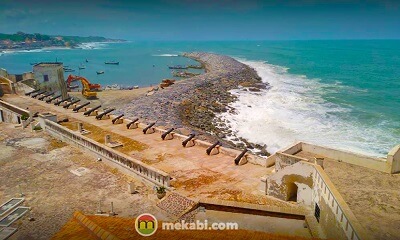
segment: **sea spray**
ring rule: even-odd
[[[258,61],[239,60],[255,69],[263,81],[270,84],[270,89],[253,92],[243,87],[230,91],[238,100],[228,105],[234,110],[218,114],[217,118],[230,129],[232,134],[227,136],[229,140],[236,140],[240,137],[261,145],[266,144],[269,152],[273,153],[281,148],[298,141],[303,141],[335,148],[343,149],[374,156],[384,156],[396,144],[396,136],[379,126],[363,124],[350,114],[353,110],[351,106],[343,106],[332,103],[324,99],[324,93],[335,91],[343,92],[346,87],[337,82],[333,84],[325,84],[316,79],[310,79],[305,76],[290,74],[286,68]],[[347,89],[353,92],[358,89]]]

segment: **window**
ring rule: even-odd
[[[48,82],[49,80],[49,79],[48,75],[43,75],[44,81],[44,82]]]
[[[320,209],[317,203],[315,205],[315,211],[314,215],[319,223],[320,219]]]

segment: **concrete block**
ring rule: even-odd
[[[195,144],[196,139],[193,139],[191,140],[187,143],[185,147],[187,148],[188,147],[193,147]]]
[[[145,134],[151,134],[155,132],[155,129],[154,128],[150,128],[148,129],[147,129]]]
[[[130,129],[134,129],[138,128],[139,124],[139,122],[134,122],[136,123],[131,124],[129,128]]]
[[[248,161],[248,157],[249,157],[247,153],[246,155],[241,158],[238,164],[240,166],[246,164]]]
[[[165,140],[170,140],[174,138],[174,133],[169,133],[169,135],[168,133],[164,139]]]
[[[211,150],[210,155],[211,157],[211,155],[215,155],[219,154],[220,150],[219,152],[219,147],[221,146],[217,146]]]
[[[134,182],[130,182],[129,184],[128,182],[128,191],[131,195],[132,194],[136,193],[136,184]]]

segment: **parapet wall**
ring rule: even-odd
[[[296,156],[296,153],[302,151],[310,153],[320,157],[327,158],[338,161],[360,166],[379,171],[389,173],[395,173],[400,172],[400,145],[392,149],[389,153],[387,158],[376,158],[368,156],[347,151],[339,150],[321,146],[311,144],[302,142],[299,142],[276,153],[277,158],[276,165],[278,170],[287,166],[295,163],[299,161],[309,161],[311,160]]]
[[[26,110],[13,105],[1,100],[0,101],[0,122],[5,122],[9,123],[20,124],[24,122],[21,118],[22,115],[30,116],[30,115],[29,111]]]
[[[356,218],[349,207],[321,167],[322,166],[304,161],[300,161],[285,168],[267,178],[266,194],[288,201],[291,197],[296,196],[296,202],[311,210],[309,216],[310,229],[314,228],[316,229],[321,228],[325,236],[330,239],[349,239],[353,240],[360,239],[369,239],[365,231]]]
[[[41,127],[54,136],[75,144],[93,152],[94,153],[99,156],[106,159],[128,171],[128,173],[133,173],[157,185],[162,186],[170,187],[170,178],[169,174],[148,165],[132,158],[129,156],[122,153],[118,152],[91,139],[74,132],[56,123],[55,123],[43,118],[44,126]]]
[[[369,238],[364,229],[358,221],[347,204],[321,167],[314,164],[312,197],[312,209],[315,215],[316,207],[320,208],[319,215],[319,223],[323,229],[327,237],[331,239],[341,239],[345,238],[353,240],[365,239],[369,239]]]

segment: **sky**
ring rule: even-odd
[[[270,1],[250,0],[152,0],[137,1],[117,0],[70,0],[66,1],[48,0],[0,0],[0,33],[14,33],[18,31],[56,35],[100,36],[130,40],[171,40],[176,41],[187,40],[191,41],[224,40],[307,40],[330,39],[400,39],[400,5],[398,0],[365,1],[355,0],[338,0],[334,1],[308,0],[274,0]]]

